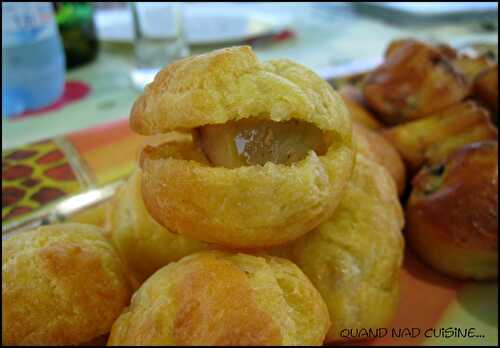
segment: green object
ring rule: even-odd
[[[54,3],[56,19],[63,42],[66,59],[66,64],[68,69],[76,67],[92,61],[96,58],[98,51],[98,41],[96,35],[96,30],[93,18],[93,9],[91,3],[81,2],[70,3],[62,2]]]

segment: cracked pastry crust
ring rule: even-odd
[[[204,249],[208,247],[205,243],[171,232],[156,222],[150,215],[144,205],[141,192],[141,169],[136,169],[129,178],[125,185],[121,187],[113,198],[110,215],[108,220],[111,240],[136,280],[141,283],[157,270],[169,263],[180,259],[185,256]]]
[[[288,345],[321,345],[329,325],[328,311],[318,292],[298,267],[288,260],[275,257],[228,253],[217,251],[205,251],[188,256],[177,262],[169,264],[150,277],[134,295],[130,306],[122,314],[113,326],[108,345]]]
[[[167,66],[156,75],[154,82],[147,86],[144,94],[135,102],[130,115],[130,125],[135,132],[145,135],[150,135],[180,129],[191,129],[208,124],[219,124],[252,117],[264,118],[274,121],[282,121],[297,119],[314,124],[323,130],[334,131],[348,142],[350,138],[350,125],[348,113],[340,98],[325,81],[307,68],[288,60],[274,60],[264,63],[260,63],[249,46],[238,46],[214,51],[210,53],[187,58]]]
[[[239,249],[253,249],[281,244],[299,237],[326,220],[335,208],[352,172],[354,152],[350,116],[341,99],[328,84],[311,71],[298,64],[285,60],[277,60],[264,63],[259,62],[250,47],[244,46],[220,50],[179,61],[164,68],[135,103],[130,116],[130,124],[133,130],[142,134],[153,134],[176,130],[190,130],[193,134],[193,141],[145,148],[141,159],[144,204],[155,220],[171,230],[197,239]],[[203,126],[225,124],[247,119],[262,120],[271,122],[300,121],[306,122],[320,129],[328,145],[323,155],[310,150],[302,160],[289,164],[267,163],[228,168],[211,164],[202,149],[196,129]]]
[[[340,204],[330,219],[311,232],[294,242],[273,250],[273,254],[288,258],[295,262],[309,278],[318,290],[327,304],[332,324],[326,338],[326,342],[343,340],[340,334],[342,329],[352,329],[388,327],[396,312],[399,300],[399,276],[403,258],[404,240],[401,231],[404,224],[403,212],[399,202],[394,181],[383,167],[358,153],[352,178]]]
[[[100,229],[92,225],[76,224],[58,224],[40,228],[14,236],[2,242],[2,345],[76,345],[84,343],[109,332],[113,323],[128,303],[131,293],[124,268],[114,248],[104,236]]]

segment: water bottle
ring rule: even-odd
[[[52,104],[62,95],[64,87],[65,71],[65,61],[62,43],[54,18],[53,8],[50,2],[26,3],[2,2],[2,115],[9,117],[30,110],[35,110]]]

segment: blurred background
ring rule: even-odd
[[[190,54],[198,54],[231,45],[250,44],[261,59],[288,58],[310,67],[326,79],[368,70],[380,63],[385,48],[394,39],[411,37],[432,42],[443,42],[457,48],[473,45],[487,45],[496,48],[498,33],[498,7],[497,3],[287,3],[160,3],[156,4],[140,3],[103,2],[99,3],[48,3],[53,10],[58,31],[53,33],[54,40],[46,39],[43,47],[25,44],[24,50],[4,38],[2,49],[3,101],[2,150],[27,143],[127,117],[132,104],[144,85],[150,81],[157,69],[171,61]],[[5,8],[3,3],[3,36],[10,35],[15,40],[16,17],[29,16],[36,18],[38,11],[43,11],[39,18],[44,18],[43,9],[31,8],[26,15],[27,3],[16,5],[22,8]],[[33,101],[21,91],[31,83],[36,91]],[[23,53],[30,61],[21,61],[25,66],[17,66]],[[57,34],[61,39],[63,49],[57,48]],[[33,71],[25,77],[18,71]],[[41,70],[46,70],[46,76],[37,75]]]
[[[498,140],[498,2],[414,3],[410,2],[308,3],[145,3],[123,2],[24,3],[2,2],[2,236],[44,224],[67,221],[106,225],[110,198],[137,167],[137,160],[145,142],[166,141],[162,136],[145,137],[131,131],[128,122],[129,112],[134,102],[159,69],[178,59],[234,45],[250,45],[261,60],[288,58],[309,67],[339,91],[353,120],[353,137],[358,147],[383,165],[399,164],[392,171],[403,206],[412,192],[420,192],[412,184],[420,172],[426,174],[418,183],[434,189],[444,172],[444,161],[450,153],[480,142],[489,149],[491,163],[498,160],[491,150]],[[406,254],[402,279],[401,306],[394,327],[474,327],[482,336],[480,344],[498,345],[498,336],[497,283],[467,285],[434,273]],[[471,220],[455,229],[478,235],[483,225],[497,230],[498,206],[495,187],[486,193],[495,194],[488,202],[495,202],[496,210],[477,205],[449,204],[443,214],[452,222],[455,216],[470,216],[476,212],[481,221]],[[496,161],[491,173],[472,164],[470,176],[484,181],[473,187],[474,196],[483,197],[476,188],[498,183],[481,179],[487,174],[499,176]],[[425,344],[478,344],[477,338],[434,338],[425,339]],[[421,344],[423,337],[381,342],[386,345]],[[461,176],[448,182],[468,184]]]

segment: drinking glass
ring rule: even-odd
[[[131,78],[135,87],[141,90],[148,84],[153,81],[155,75],[160,69],[176,60],[185,57],[189,54],[189,48],[184,37],[183,30],[183,26],[182,3],[154,2],[133,2],[130,3],[134,33],[134,44],[135,66],[131,73]]]

